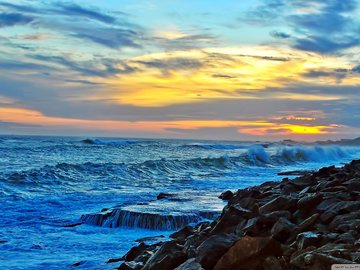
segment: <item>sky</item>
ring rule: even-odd
[[[86,0],[52,1],[0,0],[0,134],[70,135],[91,136],[257,140],[271,140],[292,139],[306,141],[358,137],[360,131],[360,2],[355,0],[231,0],[227,1],[209,0],[137,0]]]

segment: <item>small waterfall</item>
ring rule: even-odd
[[[121,227],[140,228],[156,230],[166,230],[171,231],[179,229],[191,223],[197,223],[205,219],[214,219],[219,213],[208,211],[204,211],[197,213],[172,214],[148,213],[137,212],[120,209],[114,209],[104,213],[98,213],[86,214],[81,217],[82,222],[86,224],[106,227],[111,228]]]

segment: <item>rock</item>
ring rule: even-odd
[[[162,192],[157,195],[157,200],[167,199],[175,196],[174,194],[166,193],[162,193]]]
[[[234,195],[232,191],[228,190],[222,193],[221,194],[219,197],[220,199],[225,200],[230,200],[233,196]]]
[[[180,240],[184,240],[195,231],[193,227],[191,226],[185,226],[185,227],[178,231],[170,235],[171,238]]]
[[[312,193],[314,194],[310,194],[303,197],[297,202],[297,207],[301,209],[301,208],[310,209],[314,207],[319,204],[322,200],[324,195],[320,194]]]
[[[132,262],[125,262],[121,264],[117,269],[120,270],[141,270],[143,266],[143,264],[142,263]]]
[[[295,227],[297,226],[291,222],[287,219],[283,217],[281,217],[273,226],[271,230],[271,234],[273,238],[281,242],[285,242],[293,231],[294,231]]]
[[[344,233],[340,235],[339,236],[335,243],[346,243],[351,244],[355,243],[355,239],[353,235],[351,233],[347,232]]]
[[[80,261],[78,262],[74,263],[70,266],[74,267],[77,267],[82,265],[86,263],[86,261]]]
[[[283,260],[273,256],[269,256],[271,257],[267,257],[264,262],[263,265],[264,270],[287,270],[286,264]]]
[[[321,240],[321,236],[319,234],[312,232],[304,232],[299,234],[298,233],[296,240],[296,245],[299,250],[301,250],[305,249],[310,246],[318,246]]]
[[[254,236],[270,236],[270,230],[277,221],[279,219],[275,216],[267,216],[261,215],[254,218],[248,220],[246,224],[243,229],[243,231],[245,235]]]
[[[119,262],[124,260],[123,257],[119,257],[121,258],[113,258],[107,259],[109,260],[105,263],[112,263]]]
[[[227,270],[234,269],[239,270],[258,269],[262,269],[263,263],[268,256],[277,256],[281,255],[282,251],[280,244],[275,240],[269,237],[255,237],[245,236],[236,242],[220,259],[215,265],[214,270]]]
[[[215,226],[212,230],[213,234],[222,232],[226,233],[230,233],[235,231],[236,227],[243,219],[247,219],[251,217],[252,213],[250,210],[246,209],[243,208],[238,205],[232,205],[225,207],[221,216],[219,220]]]
[[[323,270],[327,270],[332,268],[330,267],[334,264],[353,264],[353,262],[349,260],[344,259],[335,257],[329,255],[317,253],[313,253],[313,255],[309,264],[313,265],[313,268],[311,269]]]
[[[165,236],[163,235],[159,235],[157,236],[153,236],[140,238],[135,240],[135,242],[139,242],[138,243],[150,241],[150,242],[158,240],[161,238],[165,238]]]
[[[308,218],[302,221],[298,226],[298,231],[301,232],[309,230],[311,230],[318,219],[320,215],[317,213],[315,214],[314,214]]]
[[[173,270],[204,270],[201,265],[197,262],[196,262],[194,258],[186,261],[182,264]]]
[[[132,261],[137,257],[149,247],[150,246],[142,242],[137,246],[131,248],[122,258],[123,260],[128,261]]]
[[[291,198],[283,196],[278,196],[278,197],[272,200],[259,208],[259,212],[262,214],[264,214],[276,211],[283,210],[288,210],[294,207],[294,202]]]
[[[355,178],[351,179],[343,183],[343,185],[347,186],[348,189],[352,191],[360,191],[360,182],[358,178]]]
[[[208,270],[213,268],[215,264],[220,258],[234,243],[234,242],[238,240],[237,236],[233,234],[218,234],[209,237],[198,247],[196,251],[197,255],[196,254],[196,259],[201,265],[204,269]]]
[[[164,243],[149,259],[144,266],[142,270],[166,270],[175,268],[187,260],[187,255],[183,250],[183,246],[181,246],[175,241],[170,241]]]

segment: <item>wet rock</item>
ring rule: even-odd
[[[220,234],[211,236],[207,239],[198,247],[196,251],[197,255],[196,254],[196,259],[201,265],[204,269],[208,270],[213,268],[215,264],[220,258],[234,243],[234,242],[238,240],[237,236],[233,234]]]
[[[312,232],[305,232],[297,235],[296,242],[297,248],[300,250],[306,249],[308,247],[313,246],[317,247],[321,240],[321,236],[319,234]]]
[[[251,217],[252,213],[250,210],[246,209],[243,208],[238,205],[232,205],[225,207],[221,216],[219,220],[215,226],[212,230],[213,234],[222,232],[226,233],[230,233],[235,231],[236,227],[243,219],[247,219]]]
[[[297,207],[301,209],[302,208],[309,209],[314,207],[319,204],[322,200],[323,199],[323,195],[322,194],[318,194],[312,193],[314,194],[310,194],[303,197],[297,202]]]
[[[287,270],[288,268],[284,260],[273,256],[272,256],[265,258],[263,265],[264,270]]]
[[[86,261],[78,261],[80,262],[76,262],[71,265],[71,267],[77,267],[82,265],[86,263]]]
[[[259,208],[259,212],[262,214],[264,214],[280,210],[288,210],[294,207],[294,200],[293,200],[289,197],[284,196],[280,196],[276,198],[267,203]]]
[[[185,226],[185,227],[178,231],[170,235],[171,238],[180,240],[184,240],[195,231],[193,227],[191,226]]]
[[[298,226],[298,231],[301,232],[309,230],[311,230],[318,219],[320,215],[319,213],[316,213],[301,222]]]
[[[146,263],[143,268],[143,270],[166,270],[175,268],[187,260],[187,255],[183,250],[183,246],[179,245],[176,241],[170,241],[164,243],[160,248],[160,249],[155,252]]]
[[[277,221],[279,219],[275,216],[267,216],[261,215],[254,218],[248,220],[246,224],[243,229],[243,231],[245,235],[254,236],[269,236],[270,234],[270,230]]]
[[[158,241],[158,240],[166,237],[163,235],[159,235],[157,236],[153,236],[140,238],[135,240],[135,242],[139,242],[138,243],[150,241],[150,242],[154,241]]]
[[[157,195],[157,200],[167,199],[171,198],[175,196],[175,194],[165,193],[162,192]]]
[[[225,200],[230,200],[233,196],[234,195],[232,191],[228,190],[222,193],[221,194],[219,197],[220,199]]]
[[[204,269],[194,258],[186,261],[182,264],[173,270],[204,270]]]
[[[117,269],[120,270],[141,270],[143,268],[143,264],[141,263],[134,262],[130,261],[132,262],[125,262],[120,265]]]
[[[281,242],[285,242],[289,237],[296,227],[296,225],[291,222],[287,219],[283,217],[281,217],[273,226],[271,230],[271,234],[273,238]]]
[[[150,246],[142,242],[137,246],[131,248],[122,258],[123,260],[128,261],[132,261],[137,257],[149,247]]]
[[[220,259],[215,266],[213,270],[224,270],[235,269],[239,270],[246,269],[261,269],[265,258],[271,255],[273,256],[277,256],[281,255],[282,251],[280,244],[275,240],[269,237],[255,237],[245,236],[236,242]]]

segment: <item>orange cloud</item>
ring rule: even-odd
[[[30,124],[56,128],[72,128],[85,130],[117,131],[120,133],[123,131],[137,131],[158,133],[160,135],[172,134],[178,130],[193,130],[205,128],[234,128],[238,130],[239,134],[247,134],[259,136],[280,135],[311,135],[330,134],[335,132],[340,126],[334,125],[298,125],[286,123],[276,123],[269,121],[224,120],[187,120],[165,121],[137,121],[133,122],[127,121],[95,120],[90,120],[74,119],[54,117],[48,117],[37,111],[18,108],[0,108],[0,121],[24,124]]]

